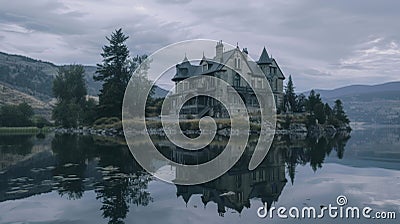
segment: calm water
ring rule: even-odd
[[[127,147],[119,144],[122,140],[115,139],[111,141],[98,137],[59,135],[49,134],[45,136],[0,136],[0,223],[249,223],[360,223],[360,220],[332,219],[328,217],[321,220],[267,218],[261,220],[257,215],[257,209],[267,203],[269,207],[313,206],[317,208],[331,204],[336,205],[336,196],[343,195],[347,196],[349,206],[370,207],[377,211],[396,211],[397,220],[368,220],[369,223],[397,223],[400,218],[400,128],[370,128],[366,130],[356,130],[351,133],[351,138],[339,137],[332,139],[310,139],[276,138],[267,157],[261,165],[254,171],[247,170],[248,160],[252,155],[246,152],[239,162],[226,174],[211,182],[195,186],[178,186],[162,182],[151,177],[135,162]],[[190,163],[194,159],[189,155],[176,153],[161,139],[155,139],[162,152],[171,158]],[[221,139],[199,154],[200,161],[219,153],[225,140]]]

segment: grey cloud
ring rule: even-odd
[[[167,1],[163,0],[156,0],[155,2],[159,3],[160,4],[186,4],[192,1],[190,0],[171,0]]]
[[[398,55],[390,51],[390,42],[400,43],[400,15],[397,11],[400,5],[398,1],[343,1],[318,1],[306,0],[287,3],[278,0],[266,1],[195,1],[185,0],[163,1],[159,0],[149,1],[129,1],[103,0],[94,2],[84,1],[49,1],[13,1],[0,4],[0,36],[4,36],[0,45],[0,50],[9,51],[60,63],[68,63],[72,62],[94,64],[100,60],[101,46],[107,43],[104,37],[121,26],[130,37],[128,44],[133,54],[151,53],[163,46],[186,39],[199,38],[220,39],[249,49],[252,56],[257,59],[263,46],[275,57],[286,75],[292,75],[299,89],[305,89],[312,84],[319,88],[346,85],[363,79],[374,82],[378,79],[392,80],[397,78],[400,62]],[[5,31],[1,26],[15,26],[19,29],[25,29],[31,33]],[[375,48],[380,51],[367,54],[363,51]]]

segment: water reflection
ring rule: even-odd
[[[66,135],[48,135],[40,138],[33,136],[0,136],[0,152],[2,160],[2,167],[0,175],[0,202],[28,197],[54,191],[60,195],[60,200],[79,200],[85,196],[85,192],[90,191],[94,192],[97,200],[101,203],[100,209],[103,217],[110,223],[123,223],[132,206],[147,206],[158,198],[153,199],[148,189],[148,184],[152,179],[134,160],[127,147],[120,144],[123,140],[112,139],[111,142],[99,137]],[[224,216],[228,209],[232,209],[240,213],[245,208],[250,208],[252,199],[256,199],[270,206],[279,199],[284,188],[287,184],[287,177],[294,185],[296,167],[300,165],[310,165],[315,172],[322,167],[326,156],[333,153],[339,158],[343,158],[345,146],[349,137],[338,135],[333,138],[307,139],[300,140],[288,137],[276,137],[268,155],[258,168],[252,171],[247,170],[249,160],[252,155],[251,147],[246,151],[236,165],[224,175],[210,182],[193,186],[176,186],[176,194],[179,199],[187,203],[193,195],[199,195],[205,207],[210,203],[217,204],[217,212],[220,216]],[[193,156],[182,150],[171,150],[172,146],[168,144],[160,137],[158,143],[166,155],[183,163],[192,163],[208,160],[219,153],[224,142],[223,138],[219,139],[217,144],[211,145],[199,154],[202,158],[195,160]],[[255,142],[250,141],[250,146],[254,146]],[[39,145],[43,146],[41,150],[37,149]]]
[[[262,204],[267,203],[269,209],[274,202],[277,202],[282,191],[287,183],[286,172],[287,171],[293,185],[296,171],[296,166],[309,164],[314,171],[322,167],[325,156],[329,155],[332,151],[336,152],[338,158],[342,159],[344,152],[344,148],[350,136],[342,135],[338,135],[332,138],[322,137],[318,139],[309,139],[292,141],[289,137],[275,139],[267,156],[261,164],[254,170],[248,170],[248,163],[252,155],[253,151],[247,150],[235,166],[220,178],[204,184],[193,186],[176,186],[177,190],[177,196],[182,198],[186,204],[193,195],[201,195],[201,199],[205,207],[209,202],[217,204],[217,211],[220,216],[224,216],[228,209],[232,209],[239,213],[245,208],[250,208],[250,199],[257,199],[261,200]],[[184,160],[186,155],[174,155]]]
[[[55,135],[51,142],[51,150],[32,154],[30,159],[24,161],[10,167],[0,175],[0,202],[3,201],[24,198],[54,190],[58,192],[60,196],[72,200],[77,200],[83,197],[85,191],[92,190],[96,193],[96,199],[102,203],[101,209],[104,218],[108,219],[110,223],[122,223],[129,210],[130,204],[134,204],[138,206],[145,206],[152,200],[150,193],[146,191],[148,183],[151,179],[134,160],[126,146],[114,144],[105,145],[96,143],[96,139],[89,136]],[[7,137],[2,139],[1,155],[12,152],[18,154],[23,153],[27,154],[32,152],[32,138],[27,138],[27,143],[15,140]],[[25,148],[22,152],[19,148]]]

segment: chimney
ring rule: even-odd
[[[248,58],[248,49],[247,48],[243,48],[242,52],[244,53],[244,56],[247,61]]]
[[[223,58],[223,46],[222,41],[221,39],[218,43],[217,41],[216,50],[216,55],[215,60],[221,62],[222,62]]]

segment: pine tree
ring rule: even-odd
[[[318,121],[319,124],[324,124],[326,120],[326,116],[324,108],[324,104],[321,102],[317,102],[319,103],[315,104],[313,111],[314,111],[315,117]]]
[[[103,52],[101,55],[103,58],[102,64],[97,64],[97,70],[94,79],[103,82],[103,86],[99,96],[99,107],[101,116],[110,117],[117,117],[121,119],[122,113],[122,104],[125,90],[131,76],[131,66],[129,58],[129,50],[125,43],[129,37],[124,34],[121,28],[111,34],[111,36],[106,38],[109,43],[110,44],[103,47]]]
[[[337,120],[338,120],[346,124],[348,124],[350,121],[344,111],[342,102],[340,101],[342,100],[337,99],[333,108],[333,113]]]
[[[289,111],[295,112],[296,110],[297,112],[297,100],[296,102],[297,97],[294,90],[295,89],[294,86],[291,75],[290,74],[289,79],[287,84],[285,87],[284,104],[284,108],[285,108]]]
[[[313,91],[312,89],[310,93],[306,102],[306,111],[311,113],[312,114],[314,113],[314,109],[316,104],[322,103],[322,101],[319,93],[315,93],[314,89]]]

